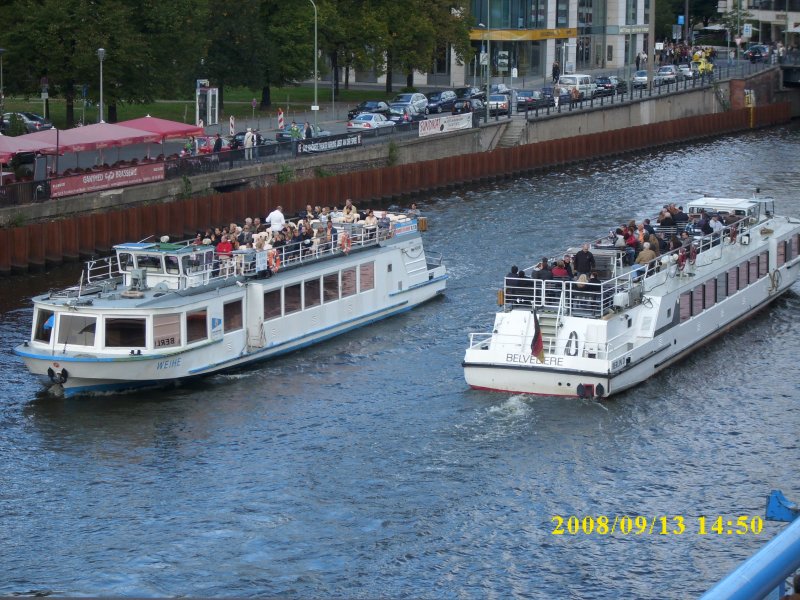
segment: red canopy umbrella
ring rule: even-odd
[[[160,135],[150,132],[108,123],[100,123],[61,131],[53,129],[38,132],[19,137],[29,140],[48,143],[60,152],[80,152],[90,150],[98,150],[106,148],[143,143],[157,142],[161,139]]]
[[[191,136],[205,135],[202,127],[195,126],[149,116],[147,116],[118,123],[118,125],[142,130],[158,134],[160,138],[166,139],[175,138],[185,138]]]
[[[45,152],[49,153],[55,151],[55,146],[46,142],[24,139],[28,136],[11,137],[7,136],[0,136],[0,162],[7,162],[16,154],[22,152]]]

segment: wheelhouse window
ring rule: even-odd
[[[129,271],[133,266],[133,255],[129,253],[121,252],[118,256],[119,267],[120,271]]]
[[[320,279],[318,276],[317,278],[305,281],[304,284],[304,294],[305,308],[309,308],[321,304],[321,296]]]
[[[139,269],[144,269],[149,272],[162,272],[162,265],[161,256],[141,255],[137,255],[137,265]]]
[[[302,309],[301,290],[301,284],[300,283],[284,287],[284,294],[285,314],[289,314],[300,311]]]
[[[264,305],[263,316],[264,320],[274,319],[280,317],[282,313],[281,294],[281,289],[277,289],[266,292],[264,295]]]
[[[88,346],[93,346],[95,341],[96,324],[97,318],[93,316],[87,316],[62,314],[59,319],[57,340],[59,344],[66,344]]]
[[[186,314],[187,343],[191,343],[201,341],[208,338],[208,328],[207,309],[204,308],[199,310],[188,312]]]
[[[144,318],[105,318],[105,347],[146,347],[146,342],[145,325],[146,321]]]
[[[53,312],[48,310],[38,310],[37,312],[36,325],[34,330],[33,339],[40,342],[50,343],[51,337],[55,322],[55,317]]]
[[[239,330],[243,328],[242,307],[242,299],[227,303],[224,306],[224,332]]]
[[[153,343],[155,348],[161,348],[181,345],[181,316],[178,312],[173,314],[154,315],[153,320]]]
[[[374,262],[370,262],[360,265],[360,291],[362,292],[374,289]]]
[[[170,274],[177,274],[180,272],[179,261],[178,257],[173,255],[167,255],[164,259],[165,264],[166,272]]]
[[[326,303],[334,301],[339,299],[339,274],[337,272],[323,276],[323,301]]]
[[[341,271],[341,297],[347,297],[355,294],[357,289],[356,286],[356,268],[350,268]]]

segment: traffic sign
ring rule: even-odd
[[[748,38],[752,36],[752,24],[748,23],[747,23],[743,25],[743,37],[747,37]]]
[[[231,115],[229,119],[229,134],[234,136],[235,132],[235,119],[233,115]]]
[[[254,109],[256,108],[258,104],[256,98],[253,98],[251,104],[252,108]]]

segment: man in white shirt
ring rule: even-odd
[[[266,218],[266,221],[270,223],[270,228],[273,233],[276,233],[282,230],[285,224],[285,220],[284,216],[282,212],[282,206],[277,206],[277,208],[270,213]]]

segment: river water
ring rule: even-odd
[[[460,366],[469,331],[485,331],[492,325],[496,290],[512,262],[523,266],[604,232],[624,219],[650,217],[667,201],[685,201],[703,193],[749,196],[756,186],[779,199],[780,210],[800,217],[800,129],[789,127],[722,138],[417,199],[429,220],[426,247],[445,253],[451,275],[446,296],[414,311],[278,360],[171,390],[89,399],[47,398],[9,350],[28,333],[31,295],[78,281],[77,265],[3,280],[0,405],[0,594],[41,593],[100,596],[220,596],[456,598],[695,598],[786,526],[766,522],[761,535],[719,535],[709,531],[715,517],[763,516],[765,495],[781,487],[790,499],[800,500],[797,478],[799,409],[796,358],[800,352],[800,285],[757,316],[671,370],[605,403],[479,392],[467,389]],[[653,533],[553,535],[554,516],[658,517],[684,517],[685,532],[659,536],[660,520]],[[699,534],[699,517],[707,517],[707,535]]]

